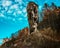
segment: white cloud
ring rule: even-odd
[[[0,17],[6,17],[1,13],[0,13]]]
[[[22,7],[24,6],[20,6],[20,9],[24,8]]]
[[[26,8],[24,8],[23,10],[24,14],[26,12]]]
[[[18,9],[18,4],[15,4],[11,6],[10,9]]]
[[[20,18],[17,20],[22,20],[22,18]]]
[[[17,11],[18,14],[21,14],[23,12],[21,11]]]
[[[8,9],[8,7],[5,7],[5,11],[9,10]]]
[[[6,0],[2,2],[2,4],[4,7],[9,6],[13,3],[10,1],[6,1]]]
[[[8,10],[7,13],[12,13],[12,11],[10,10]]]
[[[14,12],[13,15],[16,16],[16,12]]]

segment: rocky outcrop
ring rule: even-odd
[[[36,32],[32,32],[31,34],[26,36],[26,34],[22,32],[21,36],[19,35],[21,37],[14,40],[11,40],[7,42],[2,45],[2,48],[60,48],[60,35],[57,36],[56,31],[53,31],[51,28],[52,27],[46,28],[45,28],[41,30]],[[28,29],[24,29],[22,31],[26,30]]]

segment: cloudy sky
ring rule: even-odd
[[[40,11],[44,3],[48,3],[50,6],[52,1],[53,2],[58,6],[60,6],[59,2],[60,4],[60,0],[0,0],[0,44],[2,41],[1,41],[3,38],[10,37],[12,33],[13,33],[21,29],[23,29],[23,28],[28,26],[28,22],[27,18],[28,20],[27,16],[26,9],[27,4],[31,1],[36,2],[34,3],[38,4],[39,8],[38,8]]]

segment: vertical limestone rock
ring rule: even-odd
[[[38,5],[37,4],[33,2],[29,2],[27,8],[27,13],[29,24],[30,29],[30,33],[34,31],[35,30],[36,30],[37,26],[35,25],[38,24]],[[35,26],[36,26],[36,27],[32,27]]]

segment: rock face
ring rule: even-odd
[[[5,43],[0,47],[5,48],[60,48],[60,36],[58,36],[56,35],[56,31],[53,31],[50,26],[49,28],[45,28],[39,31],[31,33],[30,35],[26,35],[26,34],[22,32],[22,34],[20,33],[22,35],[18,35],[21,37],[19,38],[18,36],[15,40],[11,40]],[[28,29],[24,29],[22,31],[26,30]]]
[[[25,39],[24,43],[23,43],[23,47],[26,47],[26,48],[60,48],[60,39],[59,38],[58,39],[56,38],[57,36],[55,34],[53,34],[53,30],[51,30],[50,28],[44,29],[38,32],[34,32],[27,39]],[[48,30],[48,31],[47,30]],[[46,31],[47,31],[47,32]]]
[[[37,4],[33,2],[29,2],[27,6],[27,13],[29,24],[30,29],[30,33],[34,31],[35,27],[32,26],[35,26],[35,24],[38,24],[38,5]]]

